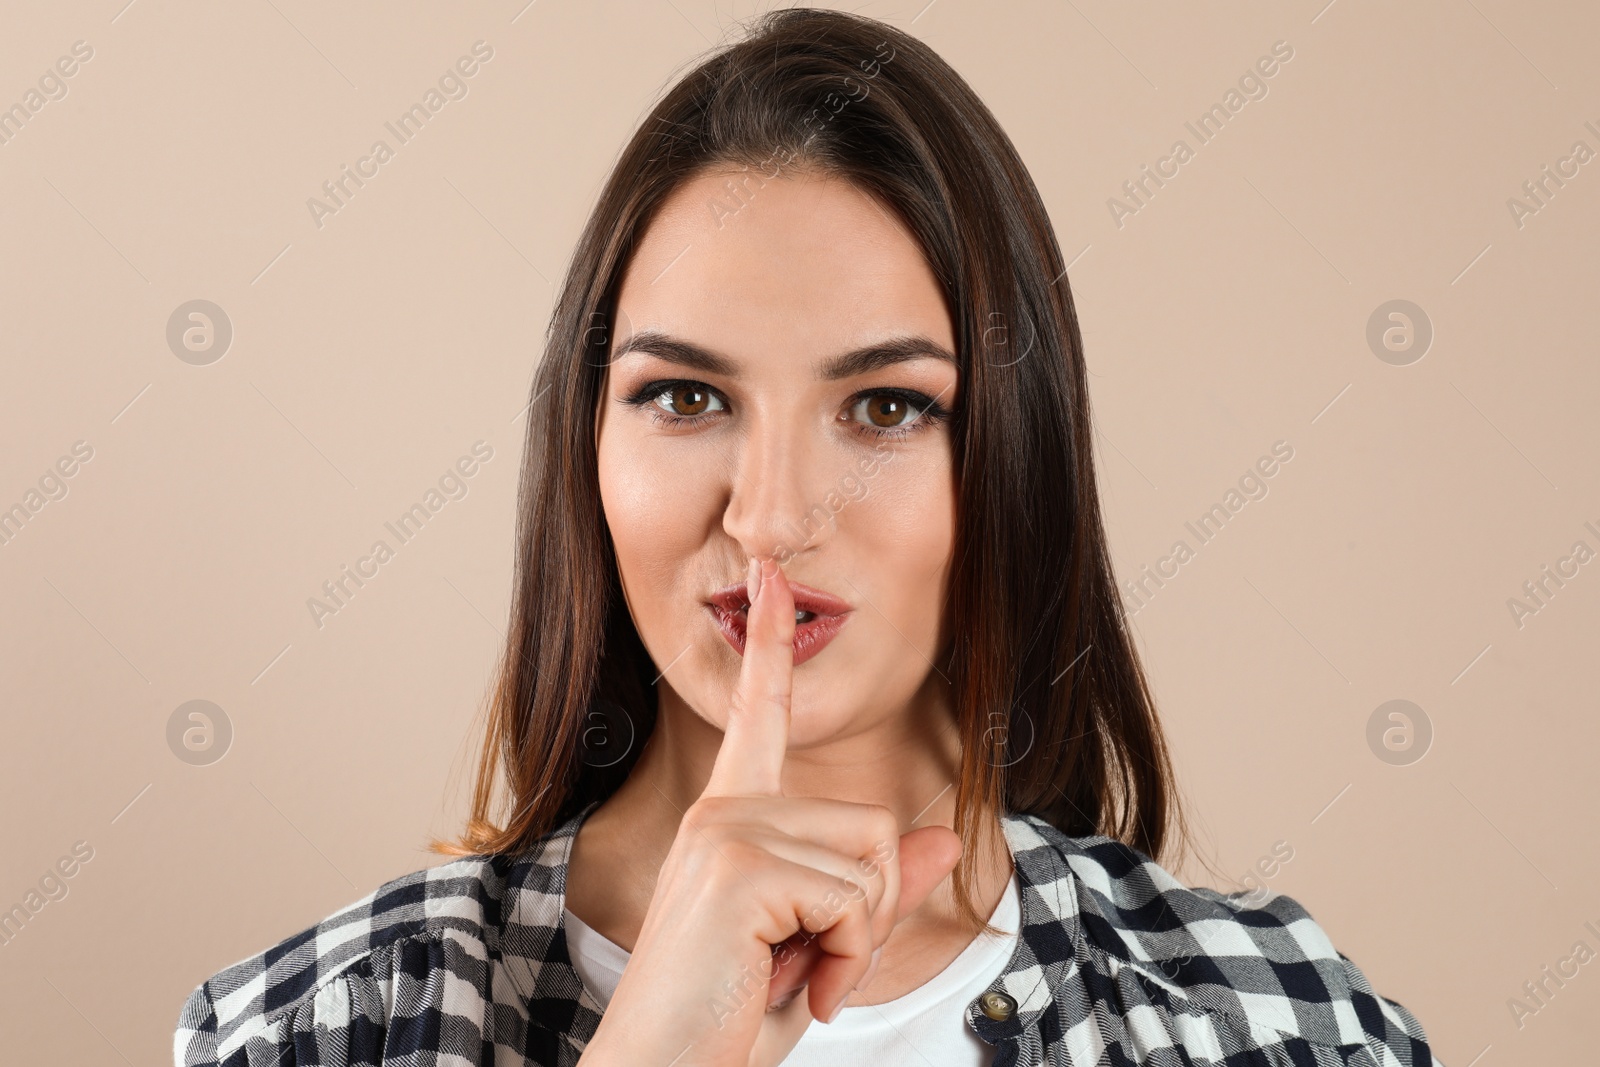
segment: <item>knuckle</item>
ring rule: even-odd
[[[836,914],[829,906],[825,895],[814,899],[802,907],[799,917],[800,928],[808,934],[817,935],[831,928],[836,923]]]
[[[898,820],[893,811],[886,806],[875,804],[867,805],[868,828],[874,843],[875,854],[879,854],[880,860],[884,858],[881,854],[898,840],[899,832]]]
[[[682,818],[682,828],[690,832],[707,833],[722,824],[726,819],[729,807],[728,798],[717,796],[701,796],[686,809]]]
[[[697,831],[703,830],[709,817],[710,809],[710,797],[702,797],[691,804],[684,812],[680,822],[680,835]]]
[[[870,907],[872,903],[872,890],[871,881],[865,877],[858,871],[853,871],[842,880],[841,892],[852,907],[857,906]]]
[[[850,885],[846,880],[826,874],[819,882],[818,892],[814,893],[802,916],[802,924],[807,931],[815,933],[835,927],[848,913],[854,903]]]
[[[791,690],[776,680],[745,680],[735,687],[729,701],[729,718],[750,718],[770,714],[786,714],[790,706]]]
[[[870,898],[866,886],[853,880],[843,879],[839,892],[842,898],[841,905],[841,912],[854,915],[858,917],[863,917],[870,914]]]
[[[849,907],[861,920],[870,921],[872,910],[872,902],[868,893],[863,891],[850,899]]]
[[[897,863],[899,856],[899,840],[897,828],[888,836],[876,842],[872,852],[874,859],[881,864],[887,865]]]
[[[750,696],[747,701],[750,711],[755,714],[778,715],[787,714],[790,704],[790,692],[788,688],[777,684],[768,684]]]
[[[759,845],[735,834],[727,833],[717,844],[717,854],[728,861],[724,866],[730,868],[734,874],[749,873],[764,869],[770,857],[769,853]]]
[[[887,895],[888,882],[881,869],[866,869],[865,874],[866,903],[870,911],[875,911]]]

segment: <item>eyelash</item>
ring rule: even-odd
[[[951,416],[951,410],[919,391],[897,388],[880,388],[860,391],[851,397],[848,405],[851,409],[862,400],[883,396],[894,397],[917,409],[919,413],[912,421],[898,427],[884,428],[868,426],[851,419],[866,435],[880,439],[905,438],[924,429],[928,429]],[[681,387],[690,387],[704,390],[715,395],[726,404],[727,400],[716,390],[699,381],[684,379],[669,379],[649,382],[622,399],[623,403],[637,407],[646,407],[652,421],[659,425],[680,428],[697,424],[706,420],[708,415],[682,416],[664,410],[654,402],[664,394]]]

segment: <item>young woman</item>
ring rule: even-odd
[[[512,618],[469,825],[450,863],[405,876],[194,990],[175,1036],[177,1064],[769,1065],[1129,1063],[1427,1065],[1435,1061],[1416,1018],[1374,990],[1297,903],[1187,888],[1158,863],[1178,819],[1167,752],[1117,596],[1096,499],[1085,366],[1063,261],[1032,180],[996,121],[953,70],[913,37],[859,16],[794,8],[777,12],[687,75],[660,102],[624,151],[579,242],[532,391]]]

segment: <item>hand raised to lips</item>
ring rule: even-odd
[[[807,586],[799,597],[777,563],[751,560],[746,586],[724,591],[749,605],[749,630],[739,684],[742,700],[735,701],[709,781],[702,795],[740,795],[781,796],[781,772],[787,746],[793,678],[792,620],[797,606],[806,605],[841,617],[852,609],[842,600]],[[860,857],[862,873],[871,876],[881,869],[888,885],[873,920],[872,958],[858,982],[847,978],[851,958],[828,953],[817,933],[803,929],[773,948],[774,968],[768,989],[768,1005],[781,1007],[809,984],[812,1015],[826,1022],[851,991],[870,982],[882,946],[892,928],[914,910],[948,874],[961,854],[959,838],[947,828],[933,825],[900,836],[897,842],[880,842],[872,852]],[[755,591],[754,598],[743,597],[745,587]]]
[[[740,622],[743,657],[718,751],[700,796],[684,812],[664,862],[629,962],[579,1064],[668,1063],[692,1047],[691,1062],[719,1067],[773,1067],[785,1059],[813,1020],[833,1021],[847,997],[872,978],[880,951],[897,924],[921,904],[961,858],[961,840],[949,827],[931,826],[901,834],[899,817],[887,806],[821,797],[784,796],[781,779],[787,752],[798,631],[848,619],[848,612],[795,626],[796,595],[775,561],[751,562],[745,588],[736,591],[741,603],[707,606]]]

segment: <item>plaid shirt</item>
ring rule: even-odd
[[[1022,921],[1018,945],[1003,974],[965,1010],[970,1027],[996,1048],[993,1066],[1179,1064],[1266,1067],[1439,1067],[1419,1022],[1400,1004],[1381,997],[1298,903],[1282,895],[1258,905],[1208,888],[1187,888],[1138,850],[1103,836],[1070,837],[1035,816],[1012,814],[1002,820],[1021,888]],[[192,991],[174,1033],[176,1067],[258,1067],[388,1065],[415,1067],[573,1067],[604,1011],[572,967],[562,925],[566,860],[588,806],[522,854],[468,857],[399,877],[299,934],[217,973]]]

